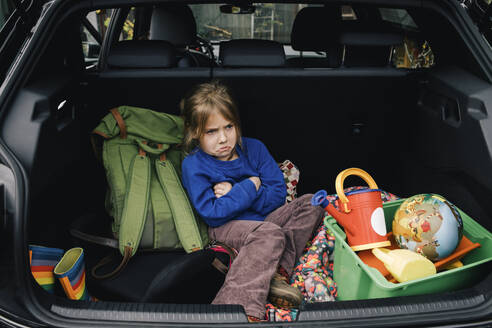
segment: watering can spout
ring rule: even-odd
[[[347,214],[342,212],[335,208],[335,207],[327,198],[327,193],[325,190],[321,190],[314,194],[311,200],[311,204],[315,206],[320,206],[326,210],[333,218],[343,226],[349,229],[351,223],[349,219],[351,217]]]
[[[336,209],[334,205],[330,203],[325,209],[332,217],[334,217],[337,222],[338,222],[348,230],[349,233],[352,229],[351,230],[352,221],[350,220],[351,216],[351,215],[345,213],[337,209]]]
[[[324,190],[320,190],[314,194],[311,200],[311,204],[314,206],[321,206],[321,207],[326,209],[326,208],[330,203],[327,198],[327,192]]]

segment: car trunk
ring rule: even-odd
[[[193,85],[218,77],[231,87],[239,108],[243,135],[263,140],[276,161],[291,160],[301,171],[298,194],[313,193],[321,189],[335,194],[334,182],[338,173],[346,168],[359,167],[370,173],[380,188],[403,198],[422,193],[434,193],[442,195],[487,229],[492,231],[492,149],[491,120],[487,113],[492,107],[492,87],[475,64],[467,64],[470,54],[464,51],[467,60],[456,62],[443,54],[437,67],[419,70],[397,69],[393,67],[343,67],[338,69],[266,68],[202,68],[151,70],[128,69],[124,70],[105,69],[100,72],[84,72],[73,50],[81,45],[68,37],[79,27],[68,19],[59,26],[40,60],[31,66],[32,72],[11,98],[1,123],[1,137],[25,169],[29,190],[24,235],[15,237],[22,242],[69,249],[75,245],[68,231],[74,222],[88,216],[106,219],[104,204],[106,185],[104,170],[91,145],[90,133],[109,109],[122,105],[131,105],[179,115],[178,102]],[[426,295],[307,304],[302,306],[298,318],[299,322],[342,325],[391,326],[397,321],[415,324],[441,324],[446,322],[475,320],[489,314],[492,280],[489,261],[478,279],[468,281],[462,289]],[[19,261],[28,294],[35,296],[29,301],[24,300],[36,317],[52,324],[87,325],[123,322],[224,323],[247,322],[243,310],[237,306],[221,306],[182,304],[141,304],[98,295],[100,302],[73,302],[44,293],[29,276],[27,261]],[[344,186],[364,185],[363,181],[350,177]],[[62,43],[67,50],[65,54],[56,53]]]

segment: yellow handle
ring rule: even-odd
[[[343,209],[345,213],[349,213],[350,211],[348,204],[349,201],[344,192],[343,183],[346,178],[351,175],[356,175],[362,178],[368,185],[370,189],[378,189],[378,187],[374,180],[368,173],[361,169],[357,168],[349,168],[339,173],[336,179],[335,186],[337,194],[342,204]]]

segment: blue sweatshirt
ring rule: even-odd
[[[185,158],[182,164],[182,174],[183,184],[193,205],[199,214],[210,227],[219,227],[231,220],[250,220],[263,221],[267,215],[285,203],[286,189],[283,174],[263,143],[259,140],[242,137],[242,147],[236,145],[237,158],[230,161],[221,161],[197,148]],[[214,193],[213,186],[221,182],[230,182],[233,188],[224,196],[217,198]],[[261,186],[257,192],[255,185],[248,177],[257,176],[261,181]]]

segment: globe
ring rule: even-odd
[[[392,225],[393,233],[396,241],[400,248],[411,250],[424,256],[432,261],[438,261],[452,254],[461,240],[463,231],[463,222],[460,214],[456,207],[442,196],[435,194],[419,194],[408,198],[403,202],[395,213]]]

